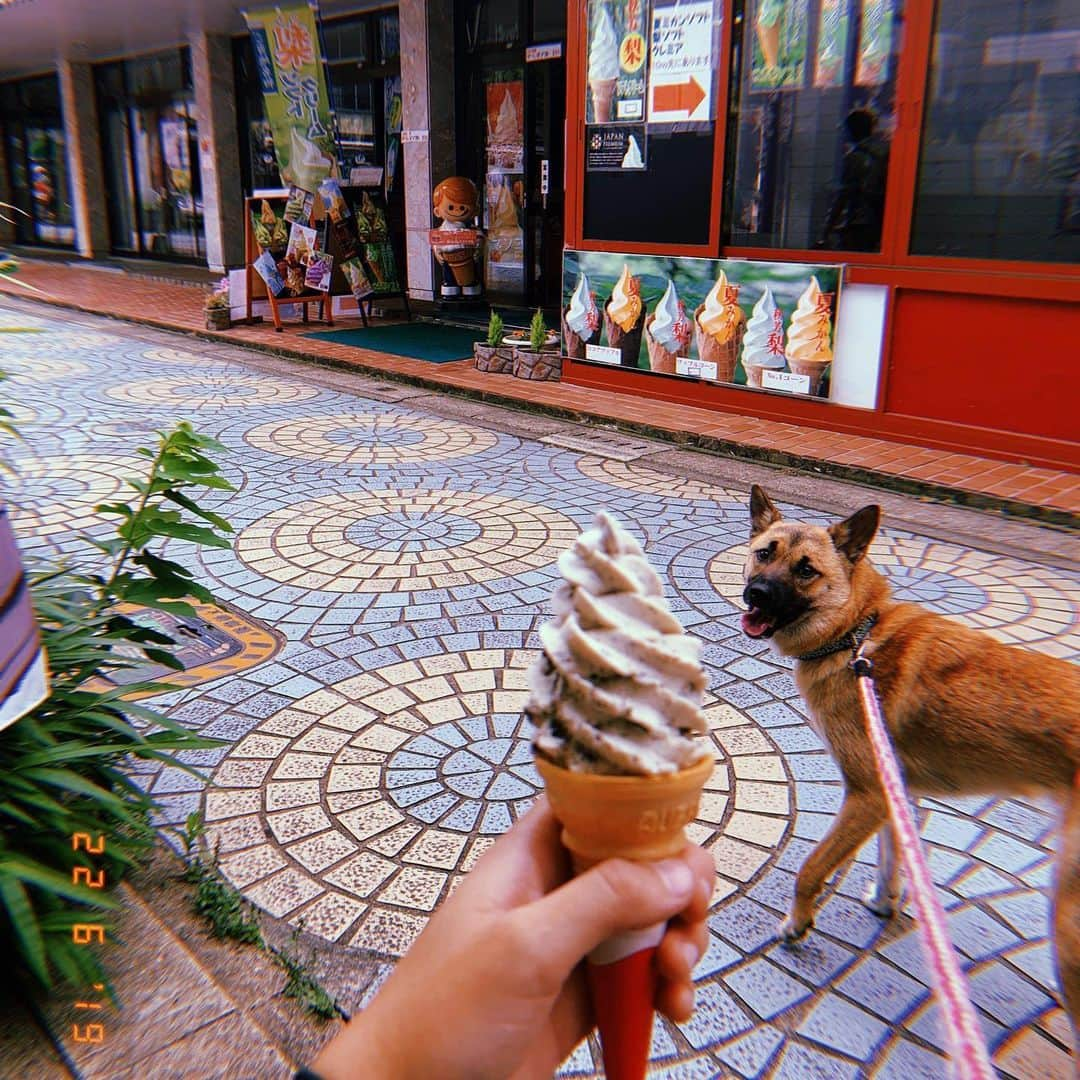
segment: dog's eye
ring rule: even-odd
[[[808,562],[805,559],[797,564],[793,571],[796,576],[805,580],[809,580],[819,575],[817,570]]]
[[[755,550],[754,554],[758,562],[763,563],[769,561],[771,552],[769,548],[759,549]]]

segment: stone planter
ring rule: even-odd
[[[205,311],[205,322],[207,330],[228,330],[231,326],[231,320],[229,308],[207,308]]]
[[[528,348],[514,347],[513,375],[518,378],[539,381],[559,381],[561,377],[562,357],[558,350],[544,350],[538,353]]]
[[[475,366],[477,370],[492,373],[510,373],[513,366],[513,351],[503,347],[493,347],[481,342],[475,342],[474,347]]]

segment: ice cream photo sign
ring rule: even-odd
[[[843,268],[838,266],[734,260],[711,260],[568,250],[564,253],[562,320],[563,354],[575,360],[774,391],[828,398],[835,340],[836,318]]]

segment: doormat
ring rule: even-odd
[[[473,354],[473,344],[485,336],[476,330],[425,323],[408,323],[385,326],[308,333],[304,336],[384,353],[437,363],[442,363],[471,358]]]

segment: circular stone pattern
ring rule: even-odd
[[[204,365],[208,362],[207,358],[188,351],[169,347],[154,347],[143,350],[142,358],[156,363],[175,364],[191,366],[196,365]]]
[[[147,461],[133,457],[110,457],[74,454],[69,456],[32,459],[19,467],[19,484],[14,521],[17,529],[34,537],[79,530],[102,524],[103,519],[94,512],[94,506],[113,499],[126,489],[125,478],[146,475]]]
[[[390,466],[417,461],[443,460],[484,452],[497,445],[498,439],[493,433],[436,418],[389,413],[357,413],[270,422],[245,433],[245,441],[254,448],[276,455],[317,460],[327,464]]]
[[[955,615],[979,629],[987,630],[1000,640],[1068,657],[1080,656],[1080,606],[1077,591],[1059,572],[985,552],[973,552],[951,544],[917,536],[885,533],[877,537],[868,552],[876,568],[883,572],[893,585],[897,599],[913,601],[946,615]],[[747,548],[744,542],[721,552],[709,563],[708,578],[718,594],[742,608],[743,569]]]
[[[20,358],[5,359],[4,366],[12,369],[11,380],[20,383],[31,384],[72,380],[87,374],[90,370],[90,365],[82,361],[58,356],[44,356],[37,354]]]
[[[542,785],[532,763],[530,724],[521,716],[527,697],[527,673],[536,651],[489,649],[437,655],[383,667],[313,693],[268,717],[232,748],[215,771],[204,799],[208,843],[220,845],[221,870],[253,903],[324,938],[397,955],[403,954],[433,912],[488,846],[528,808]],[[789,778],[776,745],[737,709],[710,701],[705,713],[717,766],[702,796],[698,819],[687,828],[693,840],[710,848],[718,867],[716,903],[755,883],[782,848],[792,812]]]
[[[206,375],[197,377],[165,376],[126,382],[106,388],[105,393],[110,399],[130,405],[159,407],[171,405],[202,409],[245,407],[299,402],[315,397],[320,391],[315,387],[261,376],[238,374]]]
[[[746,494],[714,486],[692,479],[666,474],[629,462],[591,457],[581,457],[577,462],[577,467],[586,477],[629,491],[673,499],[745,505]]]
[[[235,546],[238,557],[259,574],[302,588],[344,593],[360,592],[418,591],[473,584],[528,572],[552,563],[581,531],[571,519],[547,507],[495,495],[447,489],[386,489],[336,494],[295,504],[259,519],[241,533]]]

